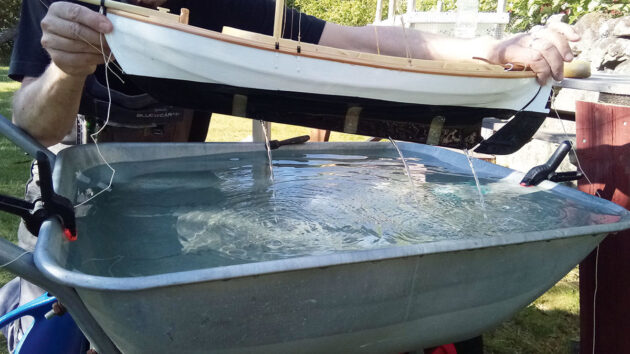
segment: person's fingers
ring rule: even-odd
[[[94,54],[101,53],[100,43],[98,47],[86,41],[79,41],[59,36],[51,32],[47,32],[42,35],[41,43],[43,48],[47,50],[56,50],[65,52],[84,53],[90,53]]]
[[[47,21],[44,19],[41,23],[43,34],[48,33],[52,33],[60,37],[78,41],[86,42],[96,46],[100,46],[101,37],[101,33],[93,30],[90,27],[84,26],[77,22],[68,21],[68,20],[57,18],[53,21]]]
[[[48,14],[50,17],[63,19],[67,21],[79,23],[80,24],[91,29],[96,32],[107,33],[111,32],[113,29],[111,22],[103,15],[87,8],[83,6],[67,2],[55,2],[49,7]]]
[[[547,41],[553,45],[557,49],[564,61],[571,61],[573,58],[573,54],[571,49],[565,36],[559,32],[550,30],[551,31],[544,31],[537,33],[533,34],[534,39],[539,38]]]
[[[63,71],[70,75],[88,75],[94,72],[96,66],[101,64],[104,62],[102,54],[86,53],[79,53],[65,52],[53,49],[48,51],[52,61]]]
[[[540,53],[544,61],[549,68],[551,73],[551,75],[554,79],[559,81],[563,79],[563,70],[564,58],[555,45],[546,39],[540,38],[534,38],[530,45],[530,48]]]
[[[502,62],[509,63],[521,63],[530,67],[536,74],[537,81],[542,85],[546,84],[547,80],[552,76],[551,68],[540,51],[524,46],[520,42],[520,38],[516,38],[516,41],[510,45],[505,46],[501,58]]]
[[[573,27],[565,23],[558,22],[554,22],[547,25],[547,29],[553,30],[561,34],[569,41],[576,42],[574,41],[579,41],[581,38],[579,34],[575,31]]]

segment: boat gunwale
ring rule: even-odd
[[[480,78],[511,79],[535,78],[536,74],[531,71],[486,71],[443,69],[426,67],[426,62],[436,62],[445,65],[449,63],[461,63],[463,62],[440,60],[410,59],[399,57],[360,52],[308,43],[301,43],[293,40],[281,39],[281,43],[291,42],[295,43],[296,47],[302,47],[301,51],[288,51],[282,43],[278,50],[272,45],[249,39],[239,37],[173,21],[167,21],[163,18],[147,16],[126,11],[113,9],[108,11],[108,15],[111,14],[152,25],[159,26],[219,41],[277,53],[314,59],[332,61],[347,64],[414,73]],[[313,46],[328,50],[340,51],[357,56],[368,56],[374,60],[394,60],[415,63],[419,66],[407,67],[385,63],[379,64],[370,62],[365,59],[335,55],[330,53],[321,53],[305,50],[308,46]],[[499,65],[482,63],[466,62],[466,65],[475,66],[481,68],[495,67]],[[248,32],[255,35],[268,37],[273,40],[273,37],[253,32]],[[247,32],[242,30],[236,29],[236,31]]]
[[[607,207],[610,213],[618,213],[620,220],[612,223],[579,226],[548,230],[476,238],[464,237],[453,240],[444,240],[404,246],[393,245],[385,248],[338,252],[322,255],[305,256],[258,262],[253,262],[210,268],[204,268],[135,277],[111,277],[89,274],[71,270],[59,265],[47,250],[58,248],[53,244],[64,241],[61,225],[55,217],[43,223],[36,247],[34,259],[37,267],[47,278],[71,287],[86,289],[112,291],[135,291],[211,281],[223,281],[238,278],[312,269],[340,266],[359,263],[383,261],[394,259],[426,256],[443,253],[468,251],[538,242],[547,242],[555,240],[589,236],[596,237],[630,228],[630,212],[618,205],[552,182],[546,181],[539,186],[545,190],[553,190],[567,197]],[[313,153],[338,149],[343,146],[356,148],[356,150],[380,150],[385,143],[313,143],[308,152]],[[448,164],[452,164],[447,158],[460,154],[446,149],[410,143],[399,143],[403,150],[416,149],[420,153],[428,153]],[[475,160],[475,165],[487,166],[491,168],[490,174],[496,174],[498,178],[518,183],[524,174],[497,165]],[[90,146],[79,146],[64,150],[58,156],[54,177],[56,187],[62,178],[59,167],[64,165],[65,155],[71,154],[75,151],[85,154],[85,150],[94,148]],[[140,148],[132,150],[142,154],[142,149],[155,148],[155,143],[108,143],[101,145],[101,150],[128,148],[133,145]],[[248,151],[263,149],[262,144],[242,143],[218,143],[228,151],[238,145]],[[208,148],[202,144],[177,143],[161,145],[172,147],[171,151],[177,150],[177,146],[201,146]],[[286,150],[300,150],[300,146],[287,146]],[[217,151],[220,155],[226,151]]]

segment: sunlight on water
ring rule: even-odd
[[[408,178],[411,189],[411,193],[418,206],[420,206],[416,196],[415,185],[408,165],[401,151],[395,141],[390,137],[389,136],[389,140],[397,152],[400,158]]]
[[[444,240],[479,238],[608,222],[605,210],[586,210],[575,201],[535,187],[525,188],[515,184],[479,177],[480,188],[486,197],[485,204],[488,220],[484,219],[474,178],[461,165],[460,169],[437,165],[439,161],[429,156],[406,156],[411,185],[395,151],[391,149],[379,156],[356,153],[352,155],[275,151],[273,157],[275,183],[271,186],[267,177],[268,162],[258,154],[234,154],[137,163],[119,163],[114,166],[118,172],[112,190],[77,210],[80,239],[69,246],[77,249],[69,263],[84,273],[111,276],[136,276],[310,255],[408,245]],[[79,194],[94,187],[90,183],[106,175],[107,170],[99,167],[83,172],[84,178],[78,182]]]
[[[484,219],[488,219],[486,212],[485,202],[484,198],[476,172],[474,167],[472,158],[468,150],[469,149],[463,149],[464,153],[466,157],[471,170],[472,174],[474,178],[476,187],[478,192],[480,205],[481,208],[483,213]]]

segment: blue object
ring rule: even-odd
[[[0,328],[5,326],[18,319],[24,316],[30,316],[34,318],[33,325],[24,333],[13,354],[37,354],[41,353],[52,354],[60,354],[85,353],[88,348],[87,341],[69,314],[56,315],[49,319],[44,316],[52,309],[52,305],[58,300],[46,292],[43,295],[28,303],[23,305],[8,313],[0,318]]]

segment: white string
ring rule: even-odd
[[[561,126],[566,140],[571,140],[569,137],[562,120],[559,115],[558,111],[554,108],[556,95],[555,91],[552,91],[551,104],[551,108],[554,112]],[[593,184],[586,173],[583,169],[580,162],[575,146],[577,144],[577,140],[575,144],[571,144],[571,149],[576,159],[578,169],[583,175],[589,184],[589,185],[593,185]],[[598,190],[594,190],[596,195],[601,198],[601,196]]]
[[[598,287],[598,264],[600,245],[599,247],[599,243],[596,249],[595,270],[595,279],[593,298],[593,327],[592,348],[592,353],[595,354],[596,334],[596,302]]]
[[[377,26],[373,26],[375,35],[375,39],[376,43],[377,54],[380,55],[379,37],[378,36]]]
[[[298,11],[299,15],[298,22],[298,45],[301,45],[301,25],[302,13],[299,9]]]
[[[83,205],[92,200],[103,193],[110,190],[111,188],[116,171],[109,163],[105,158],[102,153],[99,147],[97,138],[99,134],[103,131],[108,124],[110,117],[111,107],[112,103],[111,92],[109,81],[108,69],[112,54],[110,53],[108,57],[105,56],[104,50],[103,39],[102,33],[100,36],[101,52],[103,56],[105,68],[105,76],[106,84],[108,95],[108,105],[107,110],[106,119],[104,123],[99,130],[92,134],[90,136],[95,145],[97,152],[101,159],[105,164],[112,172],[109,182],[108,186],[104,188],[100,191],[79,204],[75,205],[75,209],[76,208]],[[100,12],[103,13],[103,9],[101,6]]]
[[[294,21],[293,23],[294,15],[294,11],[291,11],[291,16],[290,33],[290,39],[293,39],[293,31]]]
[[[412,65],[412,62],[411,53],[408,40],[407,33],[405,28],[404,17],[405,16],[401,15],[401,22],[403,34],[404,38],[406,55],[410,66]]]
[[[12,260],[2,265],[0,265],[0,268],[3,268],[11,264],[16,261],[23,256],[31,252],[25,251]]]
[[[592,353],[595,354],[596,334],[596,303],[598,287],[598,269],[599,255],[600,245],[598,244],[596,248],[595,269],[594,280],[593,305],[593,320],[592,343]],[[554,112],[563,130],[564,135],[566,140],[570,140],[568,134],[556,108],[555,107],[555,101],[556,95],[555,91],[552,91],[551,104],[551,108]],[[578,144],[577,143],[577,134],[576,137],[576,144],[571,144],[571,149],[576,159],[578,169],[583,175],[587,181],[589,185],[593,186],[593,184],[586,173],[582,168],[574,145]],[[595,193],[596,195],[601,198],[599,191],[596,188]]]

